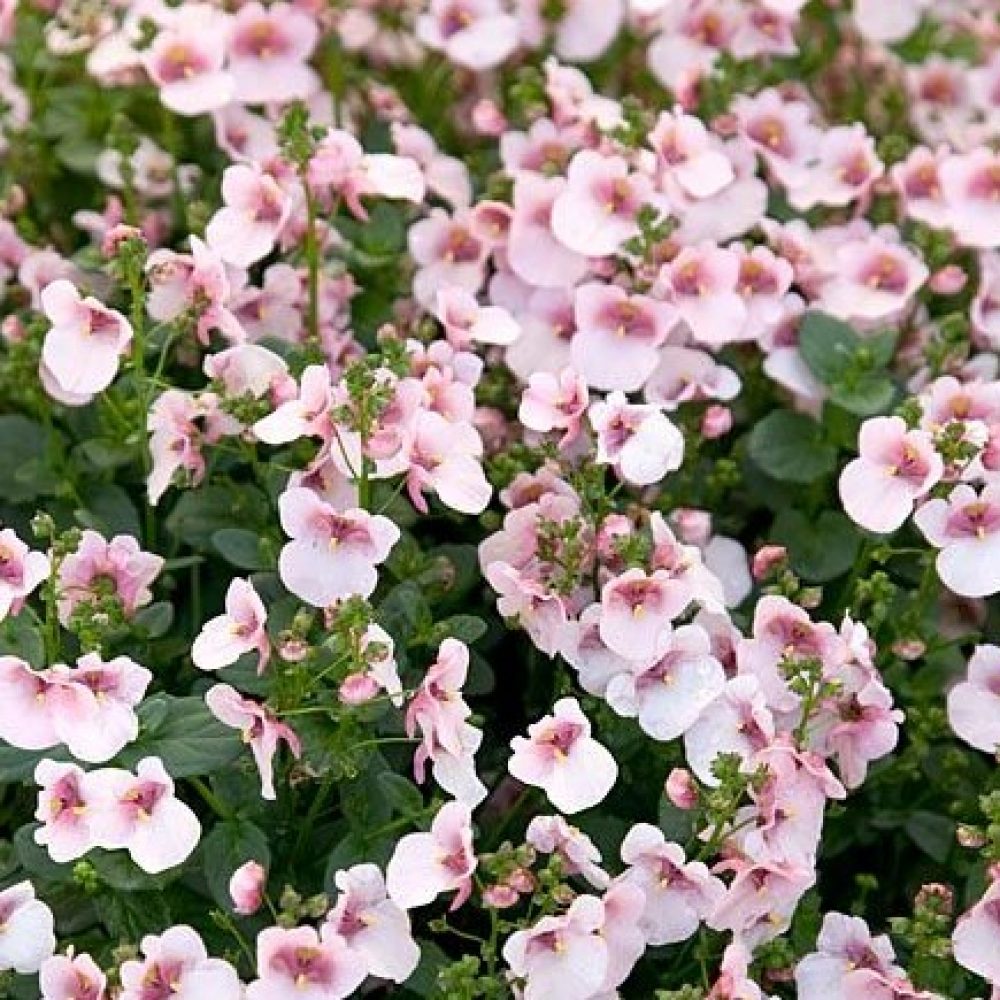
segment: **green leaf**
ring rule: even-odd
[[[488,626],[483,619],[473,615],[459,614],[446,619],[437,624],[436,631],[440,630],[442,638],[450,636],[460,640],[467,644],[472,644],[486,634]]]
[[[822,512],[818,518],[812,519],[797,510],[785,509],[778,515],[772,530],[773,539],[787,548],[792,569],[809,582],[823,583],[842,575],[850,570],[857,555],[861,539],[852,522],[841,513],[829,510]]]
[[[270,569],[271,563],[262,550],[261,536],[255,532],[239,528],[224,528],[213,532],[211,539],[213,547],[230,563],[239,568],[253,571]]]
[[[44,758],[62,762],[72,759],[65,748],[61,746],[40,750],[25,750],[3,743],[0,747],[0,784],[31,782],[37,764]]]
[[[40,425],[20,415],[0,416],[0,498],[15,502],[24,502],[40,496],[54,494],[58,485],[58,478],[46,456],[46,433]]]
[[[45,848],[38,844],[34,838],[34,832],[40,827],[40,823],[29,823],[19,828],[14,835],[13,840],[15,850],[19,863],[29,875],[52,882],[66,882],[72,877],[73,864],[59,864],[53,861]]]
[[[0,624],[0,655],[12,655],[25,659],[33,668],[40,669],[45,665],[44,641],[39,629],[28,613],[22,613],[14,617],[8,618]]]
[[[237,732],[218,721],[210,712],[201,697],[164,697],[167,706],[164,718],[152,733],[141,731],[139,739],[123,750],[118,759],[122,766],[133,767],[145,756],[156,756],[162,758],[165,768],[172,777],[179,778],[202,775],[226,766],[240,755],[242,748]]]
[[[907,820],[904,827],[906,832],[916,845],[935,861],[939,863],[945,863],[955,842],[956,825],[954,821],[944,816],[920,810],[913,813]]]
[[[380,773],[377,780],[382,794],[393,810],[403,816],[407,816],[421,811],[424,805],[422,794],[415,784],[406,778],[390,771]]]
[[[167,519],[167,528],[175,536],[192,547],[203,551],[210,548],[213,535],[218,531],[230,527],[235,522],[262,530],[270,514],[270,507],[264,493],[252,485],[206,485],[182,496]]]
[[[800,327],[798,345],[800,353],[813,374],[826,385],[831,385],[840,379],[854,364],[856,353],[863,342],[849,325],[824,313],[809,311],[804,317]]]
[[[248,861],[256,861],[269,871],[271,858],[267,835],[258,827],[249,821],[237,819],[218,823],[202,841],[201,847],[204,872],[211,892],[217,904],[225,910],[232,912],[232,903],[228,888],[230,879],[234,871]]]
[[[148,638],[160,638],[168,632],[174,621],[174,608],[171,602],[165,601],[160,601],[143,608],[135,615],[134,623],[137,627],[145,632]]]
[[[824,440],[822,427],[808,416],[785,410],[779,410],[771,413],[757,424],[749,437],[749,455],[756,465],[773,478],[785,482],[809,483],[833,471],[836,463],[836,450]]]
[[[103,883],[113,889],[123,892],[152,892],[161,890],[180,874],[179,865],[176,870],[177,874],[151,875],[135,864],[125,851],[98,851],[90,853],[87,859],[93,866]]]
[[[870,416],[889,411],[896,395],[896,386],[888,376],[876,373],[868,373],[857,378],[847,379],[834,385],[831,389],[831,398],[834,403],[851,412],[861,416]]]
[[[120,533],[138,537],[141,533],[140,519],[135,506],[124,489],[114,484],[101,484],[85,490],[82,497],[86,507],[75,512],[76,519],[83,527],[90,528],[110,537]]]

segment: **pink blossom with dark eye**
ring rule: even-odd
[[[574,366],[594,389],[632,391],[640,389],[658,365],[660,349],[678,320],[671,305],[640,295],[631,295],[621,288],[594,282],[576,288],[574,301],[576,332],[571,342],[571,359]]]
[[[106,994],[107,976],[87,952],[75,955],[53,955],[43,962],[39,971],[39,987],[41,991],[41,1000],[105,1000]]]
[[[818,304],[821,309],[843,319],[869,321],[886,319],[908,306],[930,274],[920,258],[904,247],[876,238],[844,243],[835,250],[835,273],[822,287]]]
[[[900,417],[878,417],[865,421],[859,435],[859,457],[848,464],[842,472],[839,483],[839,492],[845,510],[854,521],[871,532],[890,533],[898,529],[912,513],[915,505],[943,477],[944,465],[927,431],[909,429]]]
[[[606,748],[591,737],[590,724],[575,698],[563,698],[556,702],[553,713],[528,727],[529,738],[516,737],[510,742],[514,753],[508,762],[509,773],[524,783],[542,788],[554,806],[564,813],[574,813],[590,808],[603,800],[613,787],[618,775],[617,763]]]
[[[293,203],[291,197],[272,176],[256,166],[237,164],[227,168],[223,176],[222,187],[223,207],[216,211],[206,229],[207,245],[226,262],[235,266],[246,267],[264,258],[273,248],[290,216]]]
[[[518,23],[514,17],[504,12],[499,0],[431,0],[427,12],[417,17],[416,36],[427,47],[444,53],[447,58],[458,65],[474,71],[484,71],[500,64],[513,52],[518,42]]]
[[[954,732],[967,743],[987,753],[993,753],[1000,744],[1000,647],[988,644],[976,647],[968,663],[966,679],[954,686],[949,693],[947,702],[949,722]]]
[[[585,256],[598,257],[618,253],[626,242],[639,234],[638,213],[647,205],[665,214],[668,207],[663,196],[657,194],[649,177],[631,170],[628,163],[620,157],[602,155],[589,149],[576,153],[568,166],[566,187],[556,199],[552,208],[551,223],[554,234],[568,249]]]
[[[961,245],[982,249],[996,248],[1000,243],[1000,156],[986,148],[980,148],[964,154],[956,154],[945,159],[940,168],[941,189],[949,211],[948,223]]]
[[[545,372],[533,373],[522,395],[518,416],[524,427],[543,433],[559,430],[563,432],[558,446],[564,449],[577,439],[590,398],[586,380],[572,368],[565,368],[557,376]]]
[[[989,484],[978,493],[970,486],[958,485],[946,499],[934,499],[923,504],[914,517],[915,523],[930,543],[940,550],[935,563],[941,582],[955,593],[965,597],[985,597],[1000,591],[1000,487]]]
[[[312,1000],[343,1000],[353,994],[367,976],[365,963],[361,955],[352,950],[340,935],[325,927],[318,933],[314,927],[304,926],[295,928],[267,927],[257,936],[257,973],[259,978],[246,987],[246,1000],[282,1000],[287,997],[304,995]]]
[[[450,909],[455,910],[467,900],[472,890],[472,876],[478,863],[473,847],[470,807],[457,802],[449,802],[443,806],[436,815],[429,832],[408,834],[399,840],[386,869],[386,885],[389,898],[405,910],[427,905],[443,892],[458,890]]]
[[[749,316],[748,307],[739,291],[740,271],[740,259],[735,251],[708,243],[683,249],[671,263],[664,268],[663,275],[669,287],[672,301],[680,318],[690,328],[695,340],[714,347],[739,339]]]

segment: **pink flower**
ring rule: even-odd
[[[324,928],[321,934],[311,927],[302,926],[293,928],[269,927],[260,932],[257,939],[257,970],[259,978],[246,988],[246,1000],[286,1000],[290,995],[304,1000],[341,1000],[352,995],[367,976],[363,957],[351,949],[342,937]]]
[[[571,358],[574,366],[591,385],[598,389],[632,391],[640,389],[655,369],[659,360],[658,348],[664,343],[676,321],[674,311],[669,305],[641,295],[630,295],[619,287],[594,282],[580,286],[575,292],[574,305],[577,331],[571,342]]]
[[[544,433],[556,430],[564,431],[559,444],[564,449],[578,437],[582,418],[588,406],[590,398],[586,380],[572,368],[565,368],[556,375],[545,372],[533,373],[522,395],[518,416],[522,424],[529,429]]]
[[[339,512],[306,487],[294,487],[285,491],[278,500],[282,527],[292,540],[284,546],[279,558],[279,571],[283,583],[296,596],[318,607],[326,607],[338,600],[354,595],[368,597],[376,588],[378,577],[375,567],[384,561],[400,536],[399,530],[392,521],[381,515],[370,515],[360,508]]]
[[[741,387],[739,376],[731,369],[716,362],[712,355],[705,351],[668,344],[660,348],[658,365],[643,388],[646,402],[659,405],[670,412],[676,410],[681,403],[711,399],[731,400],[737,396]]]
[[[902,711],[893,708],[892,693],[874,676],[856,692],[847,697],[838,706],[840,719],[832,727],[826,737],[828,752],[837,756],[841,778],[848,789],[858,788],[866,777],[868,763],[889,754],[896,746],[899,735],[899,727],[904,718]]]
[[[205,460],[202,450],[203,444],[219,436],[211,427],[212,417],[218,417],[218,399],[214,394],[205,393],[198,397],[180,390],[168,389],[157,398],[150,409],[147,421],[147,429],[150,433],[149,447],[154,464],[147,480],[147,495],[151,506],[156,506],[166,491],[175,480],[182,480],[195,485],[201,481],[205,471]],[[187,479],[177,474],[183,471]]]
[[[542,788],[554,806],[563,813],[574,813],[590,808],[603,800],[613,787],[618,775],[618,766],[610,752],[592,737],[590,724],[575,698],[563,698],[556,702],[553,713],[528,727],[529,738],[514,737],[510,743],[514,752],[508,763],[508,771],[522,783]]]
[[[295,732],[288,726],[280,721],[264,706],[251,699],[243,697],[231,685],[219,684],[212,687],[205,696],[205,701],[213,715],[224,724],[241,731],[244,742],[249,745],[260,774],[262,798],[273,801],[276,797],[273,782],[273,759],[281,741],[285,742],[297,759],[301,752],[301,744]]]
[[[690,329],[695,340],[714,347],[740,339],[740,333],[749,318],[748,306],[739,290],[741,262],[735,251],[704,242],[696,247],[685,247],[664,270],[672,295],[673,302],[680,317]]]
[[[568,167],[566,187],[552,205],[551,224],[555,236],[570,250],[587,257],[609,256],[619,252],[625,242],[640,234],[637,218],[640,210],[647,205],[666,210],[666,199],[655,193],[650,177],[631,171],[627,162],[621,157],[605,156],[590,150],[584,150],[575,154]]]
[[[46,847],[51,858],[59,864],[80,858],[95,845],[94,824],[98,807],[98,788],[93,779],[75,764],[59,763],[45,758],[35,767],[34,780],[40,787],[35,816],[43,825],[35,831],[35,842]]]
[[[428,311],[432,310],[439,290],[453,286],[461,288],[474,295],[478,293],[485,277],[485,263],[489,250],[484,241],[475,235],[471,215],[466,211],[458,211],[452,216],[440,209],[433,209],[426,218],[412,225],[408,232],[408,244],[410,252],[418,268],[413,280],[414,297]]]
[[[824,310],[841,319],[870,321],[883,320],[896,314],[907,306],[928,277],[928,269],[915,255],[905,248],[882,239],[873,238],[846,242],[835,250],[834,276],[823,284],[818,305]]]
[[[224,70],[229,16],[206,3],[195,3],[171,10],[163,26],[141,57],[142,63],[150,77],[159,89],[161,101],[168,109],[182,115],[198,115],[225,107],[233,97],[235,85],[231,74]]]
[[[227,591],[225,613],[208,621],[202,628],[192,647],[192,658],[196,666],[203,670],[216,670],[234,663],[242,656],[253,651],[258,653],[258,674],[265,668],[270,654],[270,642],[265,626],[267,615],[266,608],[249,580],[237,578],[232,580]]]
[[[570,62],[590,62],[598,58],[608,49],[620,30],[624,14],[624,0],[572,0],[561,8],[561,16],[555,20],[553,46],[558,59]],[[539,0],[521,0],[518,6],[522,42],[533,47],[542,46],[551,19],[542,15],[544,4]]]
[[[929,0],[899,0],[891,4],[880,3],[875,0],[857,0],[854,9],[854,18],[858,29],[865,39],[874,42],[890,44],[904,40],[915,30],[920,22],[924,8],[929,5]]]
[[[91,297],[82,298],[74,285],[66,280],[57,280],[46,286],[42,294],[42,308],[51,325],[43,344],[42,359],[47,369],[62,390],[70,393],[92,394],[101,392],[111,384],[117,374],[120,356],[132,340],[133,330],[125,317]]]
[[[288,220],[292,209],[292,199],[273,177],[256,166],[238,164],[226,167],[222,182],[222,195],[224,206],[216,211],[205,230],[208,247],[224,261],[237,267],[247,267],[265,257],[273,248]]]
[[[613,991],[623,984],[646,949],[647,937],[640,923],[645,904],[645,897],[642,890],[619,880],[606,891],[603,898],[605,920],[601,932],[608,948],[609,961],[608,968],[602,987],[602,997],[608,991]]]
[[[601,933],[605,920],[604,906],[598,898],[591,896],[577,896],[564,915],[543,917],[533,927],[513,933],[504,945],[503,955],[515,977],[526,981],[523,991],[524,1000],[545,1000],[557,997],[561,1000],[591,1000],[599,991],[607,975],[609,963],[608,945]]]
[[[319,30],[315,20],[304,11],[289,3],[276,3],[267,8],[257,2],[251,2],[239,8],[233,18],[229,42],[229,68],[235,83],[235,99],[245,104],[280,103],[309,98],[320,86],[319,76],[307,63],[315,48],[319,37]]]
[[[259,440],[272,445],[289,443],[303,436],[318,437],[326,441],[333,437],[332,419],[329,413],[334,401],[329,371],[325,365],[308,365],[300,377],[298,396],[281,403],[274,412],[253,424],[253,431]]]
[[[499,65],[514,51],[518,42],[518,25],[516,19],[504,13],[499,0],[430,0],[428,11],[417,18],[416,37],[428,48],[442,52],[454,63],[475,71],[482,71]]]
[[[890,533],[898,529],[913,512],[915,502],[928,493],[940,480],[944,471],[943,461],[935,449],[931,434],[921,430],[908,430],[905,422],[900,417],[877,417],[864,421],[859,434],[859,456],[845,467],[839,481],[839,493],[845,510],[852,519],[867,530],[879,533]]]
[[[152,673],[127,657],[119,656],[105,663],[97,653],[89,653],[78,659],[74,669],[58,663],[48,673],[54,685],[47,699],[55,732],[75,758],[91,763],[102,763],[111,759],[138,737],[139,723],[135,710],[141,701],[152,678]]]
[[[458,802],[449,802],[438,811],[429,832],[408,834],[399,840],[386,869],[386,884],[389,897],[405,910],[427,905],[441,893],[458,890],[450,910],[458,909],[472,891],[472,874],[478,865],[474,851],[470,808]]]
[[[698,624],[688,624],[680,627],[670,635],[666,646],[652,665],[635,665],[630,671],[619,674],[608,683],[606,698],[610,706],[622,716],[637,718],[642,730],[657,740],[668,741],[676,738],[693,725],[701,713],[724,689],[726,678],[722,665],[712,654],[710,637]]]
[[[705,865],[696,861],[687,862],[682,848],[676,844],[667,842],[661,830],[645,822],[632,827],[621,844],[621,857],[628,867],[616,883],[636,887],[643,893],[645,904],[639,924],[650,945],[661,945],[675,943],[685,940],[695,933],[700,923],[719,904],[725,893],[725,886],[719,879],[711,875]]]
[[[696,117],[685,114],[678,109],[675,113],[662,112],[649,138],[650,144],[656,154],[662,177],[670,184],[680,189],[682,196],[697,199],[710,198],[735,180],[733,165],[727,156],[718,149],[718,140],[714,140],[703,123]]]
[[[625,658],[639,663],[651,661],[664,651],[672,630],[672,621],[684,611],[691,599],[691,590],[664,570],[655,570],[651,575],[638,568],[632,568],[605,583],[601,595],[600,636],[610,649]]]
[[[580,874],[596,889],[602,890],[607,888],[611,877],[599,866],[602,859],[600,851],[587,835],[575,827],[569,825],[562,816],[534,816],[526,829],[525,841],[537,851],[547,854],[558,854],[563,863],[563,871],[568,875]]]
[[[235,870],[230,879],[228,888],[234,911],[240,916],[248,916],[257,912],[263,903],[266,888],[267,876],[266,869],[257,861],[249,860]]]
[[[336,872],[333,879],[338,891],[336,902],[327,916],[325,926],[344,939],[350,949],[362,957],[369,975],[399,983],[407,981],[420,960],[420,950],[413,938],[408,913],[387,895],[385,880],[377,865],[366,863]]]
[[[149,603],[152,597],[149,587],[159,574],[164,562],[163,557],[142,551],[137,540],[129,535],[118,535],[108,541],[95,531],[87,529],[82,532],[80,543],[76,551],[67,555],[60,564],[58,578],[60,622],[65,626],[77,604],[94,599],[97,587],[111,582],[111,592],[119,600],[126,615],[131,616],[141,607]]]
[[[48,578],[51,570],[48,558],[41,552],[31,551],[12,528],[5,528],[0,533],[0,621],[12,614],[17,615],[23,606],[25,598],[44,580]]]
[[[553,206],[566,188],[566,180],[561,177],[546,177],[529,170],[518,170],[514,177],[513,212],[507,242],[507,255],[511,269],[521,280],[535,287],[548,288],[572,288],[584,277],[588,269],[587,256],[562,244],[552,231],[552,216]]]
[[[119,1000],[150,1000],[154,997],[168,997],[174,994],[184,997],[210,997],[214,1000],[241,1000],[243,989],[236,972],[229,963],[217,958],[210,958],[198,933],[190,927],[182,924],[171,927],[160,936],[146,935],[141,942],[142,960],[130,960],[123,963],[120,971],[122,987]]]
[[[150,874],[157,874],[183,863],[195,849],[201,836],[201,825],[193,810],[174,797],[174,784],[159,758],[147,757],[139,761],[134,775],[122,770],[106,769],[90,772],[86,779],[99,803],[95,808],[93,835],[95,844],[109,850],[125,848],[134,863]]]
[[[57,686],[49,671],[40,673],[32,670],[28,663],[14,656],[0,656],[0,739],[21,749],[30,750],[44,749],[57,745],[60,741],[55,725],[51,702]]]
[[[641,486],[657,483],[669,472],[677,470],[683,462],[685,444],[683,434],[666,416],[660,406],[645,404],[629,404],[623,391],[616,391],[589,406],[589,418],[597,437],[596,462],[604,464],[612,464],[622,481]]]
[[[938,575],[943,583],[955,593],[965,597],[985,597],[1000,591],[1000,487],[988,485],[978,494],[968,485],[958,485],[946,499],[934,499],[927,502],[915,513],[914,521],[929,542],[940,550],[936,562]]]
[[[995,988],[1000,986],[1000,953],[996,947],[1000,936],[1000,881],[994,878],[981,900],[959,918],[952,935],[953,955],[958,964],[987,980]]]
[[[685,753],[692,771],[703,783],[715,787],[720,782],[711,769],[715,759],[722,754],[734,753],[746,760],[773,740],[775,732],[774,720],[755,676],[741,675],[729,680],[723,693],[703,711],[696,722],[684,734]]]
[[[980,148],[967,153],[947,157],[940,166],[941,189],[949,209],[948,218],[949,225],[962,245],[980,249],[996,248],[1000,243],[1000,156],[986,148]]]
[[[104,1000],[106,995],[107,979],[106,975],[89,954],[84,953],[77,955],[53,955],[42,963],[39,975],[39,987],[42,993],[41,1000]]]
[[[494,306],[480,306],[470,293],[461,288],[440,288],[437,293],[435,315],[444,327],[449,342],[458,350],[468,349],[472,344],[500,345],[505,346],[513,342],[521,335],[520,327],[507,310]]]
[[[707,925],[715,930],[732,932],[736,939],[751,949],[782,934],[788,927],[800,899],[815,882],[816,876],[813,869],[782,863],[752,863],[744,861],[734,861],[730,864],[736,871],[736,876],[706,920]]]
[[[35,891],[31,882],[26,880],[0,891],[0,970],[12,970],[22,975],[29,975],[38,971],[42,965],[53,953],[56,943],[53,931],[54,922],[52,912],[44,902],[35,898]]]
[[[831,997],[846,997],[855,996],[854,989],[867,984],[867,977],[873,974],[886,980],[901,978],[904,971],[896,965],[892,946],[887,936],[881,935],[873,938],[865,921],[860,918],[832,912],[826,914],[817,941],[817,950],[803,957],[795,967],[795,982],[800,1000],[826,1000]]]
[[[957,685],[949,692],[947,704],[950,725],[957,735],[971,745],[987,753],[994,753],[1000,743],[1000,647],[993,645],[978,645],[968,663],[967,679]]]
[[[674,806],[685,811],[694,808],[700,798],[696,782],[690,772],[685,768],[673,768],[667,777],[664,787],[664,794]]]
[[[820,136],[815,158],[809,160],[807,170],[789,186],[788,199],[793,208],[804,212],[818,205],[841,207],[860,198],[869,191],[874,183],[884,172],[884,166],[875,152],[875,139],[868,135],[863,124],[857,123],[852,125],[834,126]]]
[[[435,411],[420,411],[414,420],[407,448],[409,465],[407,476],[407,491],[415,507],[424,513],[428,510],[421,493],[432,490],[444,505],[460,513],[479,514],[488,506],[492,490],[480,464],[483,447],[481,436],[472,425],[464,422],[451,422]]]
[[[320,142],[308,164],[307,181],[310,188],[324,199],[341,198],[355,217],[366,221],[369,217],[361,199],[370,196],[407,200],[418,204],[423,201],[428,186],[418,161],[410,157],[387,154],[367,154],[356,138],[344,130],[331,130]]]

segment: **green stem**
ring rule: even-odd
[[[186,779],[189,783],[198,793],[203,800],[218,817],[224,820],[229,819],[231,814],[230,811],[222,802],[200,778],[194,777],[190,777]]]
[[[317,215],[315,199],[305,176],[303,182],[307,216],[307,229],[305,235],[305,251],[308,275],[307,329],[310,342],[314,345],[319,345],[319,292],[320,260],[319,249],[316,237],[316,227]]]

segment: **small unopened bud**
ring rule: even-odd
[[[956,835],[956,839],[959,845],[968,849],[978,849],[986,845],[987,839],[983,832],[974,826],[965,825],[961,825],[957,828]]]
[[[899,640],[893,644],[892,649],[893,653],[902,660],[909,661],[913,661],[918,659],[923,656],[926,650],[926,644],[921,640],[914,638],[905,639]]]
[[[520,898],[517,891],[508,885],[499,884],[487,887],[483,893],[483,902],[488,906],[495,909],[503,909],[515,905]]]
[[[674,768],[667,777],[664,788],[664,792],[671,803],[678,808],[684,810],[690,810],[696,806],[698,799],[698,791],[697,786],[690,772],[683,768]]]
[[[21,319],[15,315],[11,314],[4,317],[0,326],[0,331],[4,340],[11,344],[21,342],[27,337],[27,331]]]
[[[945,296],[953,296],[962,291],[968,281],[968,274],[960,266],[952,264],[944,267],[935,272],[930,279],[929,286],[935,294]]]
[[[519,868],[512,871],[506,880],[507,884],[519,893],[530,893],[535,890],[537,883],[533,873],[524,868]]]
[[[101,245],[102,255],[109,260],[118,256],[124,243],[135,240],[145,242],[142,232],[137,228],[120,223],[113,226],[105,233]]]
[[[787,559],[787,551],[784,546],[771,544],[761,547],[754,555],[752,562],[752,576],[759,582],[764,580],[771,576],[776,570],[784,565]]]
[[[231,877],[229,884],[229,891],[234,911],[241,916],[249,916],[256,912],[263,903],[264,892],[266,881],[266,871],[262,865],[252,860],[245,863],[236,870]]]
[[[685,543],[691,545],[703,545],[707,543],[711,535],[712,529],[712,518],[709,512],[692,508],[679,508],[673,512],[671,519],[676,528],[681,539]]]
[[[927,883],[920,888],[915,899],[916,908],[930,908],[940,914],[949,914],[953,911],[954,895],[952,888],[940,883]]]
[[[295,636],[286,634],[279,637],[277,645],[278,652],[281,658],[288,662],[292,663],[301,662],[308,654],[310,648],[308,643],[304,640]]]
[[[727,407],[714,405],[708,408],[703,415],[700,429],[703,437],[709,440],[713,440],[722,437],[731,430],[733,423],[732,411]]]
[[[380,689],[379,684],[367,673],[354,673],[345,678],[338,691],[338,697],[343,704],[351,706],[357,706],[368,702],[377,696]]]

